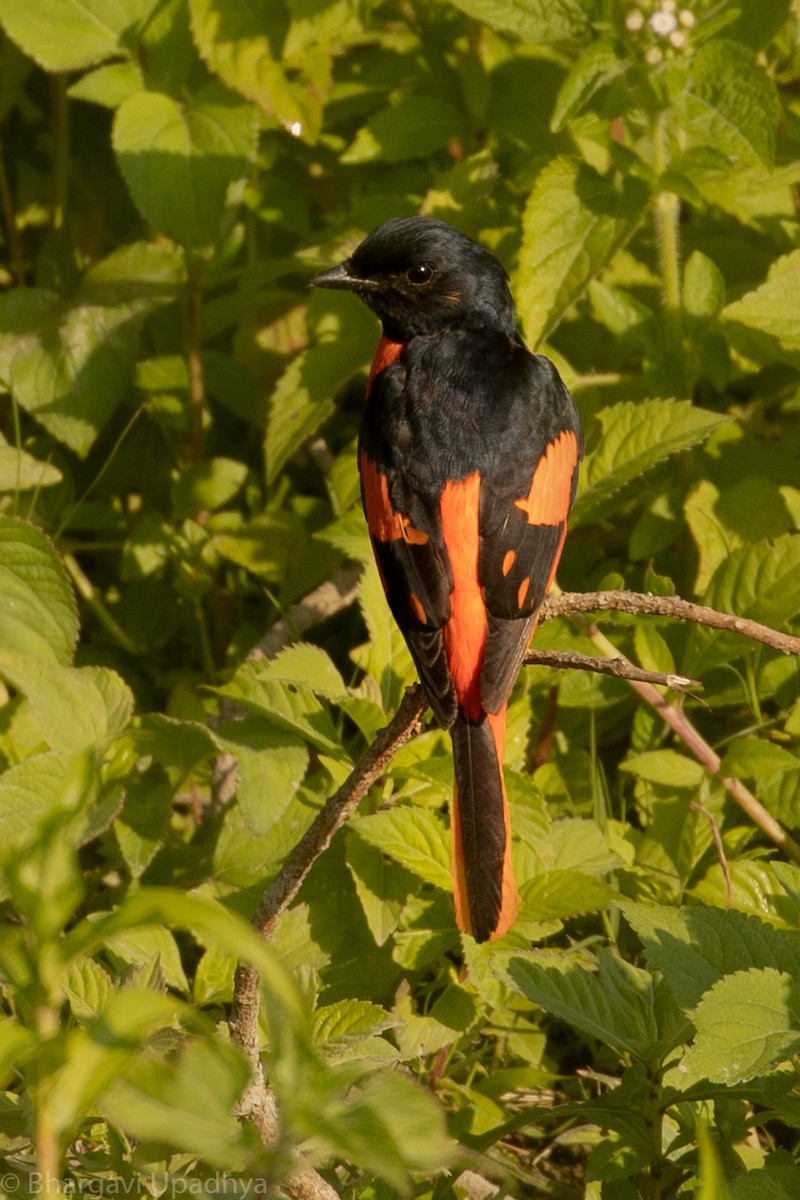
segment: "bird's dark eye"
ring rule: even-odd
[[[409,282],[415,285],[422,285],[431,281],[434,273],[432,268],[426,264],[419,264],[408,269],[406,275]]]

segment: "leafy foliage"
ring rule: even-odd
[[[611,614],[596,618],[607,638],[647,668],[702,678],[705,698],[683,706],[724,764],[714,778],[619,679],[526,670],[510,705],[506,770],[523,904],[517,928],[495,946],[460,938],[452,917],[445,804],[453,783],[447,739],[433,728],[406,744],[314,868],[266,948],[246,924],[287,855],[393,713],[413,671],[388,612],[360,517],[355,441],[375,321],[348,296],[307,293],[309,274],[338,260],[382,219],[423,210],[491,245],[509,269],[526,338],[557,361],[583,413],[588,452],[559,580],[575,591],[616,586],[683,596],[799,633],[800,559],[799,39],[796,7],[787,0],[637,0],[269,0],[0,0],[0,387],[0,943],[0,1186],[160,1194],[166,1189],[276,1194],[300,1150],[346,1198],[460,1197],[481,1173],[513,1195],[616,1199],[797,1197],[800,876],[725,792],[723,778],[741,778],[795,838],[800,830],[800,678],[796,661],[727,633]],[[281,1111],[280,1133],[269,1147],[232,1115],[251,1068],[225,1029],[237,959],[257,964],[262,980],[261,1046]],[[300,638],[308,612],[291,607],[354,563],[365,563],[357,598]],[[564,618],[539,629],[542,646],[591,651],[591,627]],[[283,617],[293,644],[259,659],[246,654]],[[239,777],[232,799],[220,783],[232,759]]]

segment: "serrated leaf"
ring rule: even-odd
[[[92,958],[86,956],[73,960],[66,968],[61,984],[73,1015],[80,1020],[86,1020],[97,1016],[108,1002],[114,992],[114,984],[108,972]]]
[[[111,811],[105,810],[102,804],[98,805],[99,813],[88,806],[94,799],[97,783],[85,756],[51,752],[35,754],[8,768],[0,776],[0,843],[7,855],[35,839],[43,821],[52,814],[75,812],[78,808],[85,807],[85,818],[78,836],[80,841],[91,839],[105,827],[122,798],[112,793],[110,800]]]
[[[774,83],[758,63],[753,52],[738,42],[715,38],[699,48],[690,56],[683,93],[676,99],[686,129],[704,145],[711,145],[734,163],[749,165],[758,162],[769,168],[774,156],[775,130],[781,112]]]
[[[304,779],[309,763],[308,749],[301,738],[284,731],[266,728],[256,718],[241,720],[216,728],[221,747],[234,755],[237,761],[239,774],[236,792],[238,803],[248,827],[256,837],[260,837],[273,827],[286,811]]]
[[[769,364],[777,359],[797,367],[800,363],[800,251],[796,250],[777,259],[772,265],[765,282],[724,308],[720,315],[725,334],[738,350],[757,363]]]
[[[128,966],[139,966],[152,963],[156,955],[166,984],[185,995],[189,990],[178,947],[172,932],[166,927],[142,924],[111,933],[103,939],[106,949]]]
[[[52,544],[46,536],[33,525],[10,517],[0,517],[0,647],[18,654],[34,656],[46,661],[67,664],[71,662],[78,633],[77,610],[68,577]]]
[[[377,945],[381,947],[396,930],[408,895],[415,883],[415,877],[382,854],[380,850],[356,835],[348,835],[345,850],[347,867],[351,874],[368,926]]]
[[[365,348],[372,344],[377,334],[374,320],[363,305],[354,305],[351,297],[325,297],[319,300],[315,295],[311,306],[315,342],[309,349],[295,356],[276,385],[270,398],[265,444],[265,457],[268,480],[273,481],[287,460],[328,420],[335,410],[334,397],[343,384],[365,363]]]
[[[777,1063],[788,1057],[800,1047],[800,1015],[796,977],[770,967],[739,971],[718,981],[703,996],[693,1015],[697,1038],[680,1065],[692,1082],[703,1078],[728,1085],[741,1083],[768,1072]]]
[[[126,99],[117,110],[113,131],[113,144],[119,165],[136,205],[153,227],[181,245],[195,249],[210,247],[219,237],[229,186],[243,177],[256,150],[256,124],[252,107],[214,81],[180,104],[168,94],[141,91]]]
[[[371,845],[381,850],[420,878],[445,890],[452,892],[447,831],[443,822],[437,814],[429,810],[403,805],[354,819],[350,825],[359,836]]]
[[[217,691],[250,711],[270,718],[274,723],[313,745],[318,749],[337,758],[346,757],[331,718],[328,707],[323,705],[309,688],[286,685],[264,675],[263,664],[247,662],[242,665],[228,684]]]
[[[601,88],[616,79],[628,69],[629,62],[618,54],[615,44],[609,41],[598,40],[585,48],[571,68],[558,93],[550,123],[551,130],[559,131],[571,117],[578,115]]]
[[[604,907],[615,899],[618,893],[610,885],[574,869],[562,869],[542,873],[520,887],[524,908],[522,915],[527,919],[542,920],[562,919]]]
[[[312,1022],[312,1030],[315,1041],[324,1044],[348,1043],[361,1040],[367,1036],[380,1034],[397,1023],[395,1018],[381,1006],[365,1000],[353,999],[346,999],[319,1008],[315,1011]]]
[[[630,176],[621,191],[582,161],[560,156],[548,164],[539,174],[523,214],[523,236],[517,276],[517,301],[526,337],[531,346],[536,346],[554,329],[568,308],[582,295],[589,283],[632,232],[642,213],[647,200],[646,187]]]
[[[769,1165],[750,1170],[732,1180],[727,1186],[724,1200],[800,1200],[800,1189],[796,1165]]]
[[[691,1010],[698,1004],[703,994],[725,975],[753,968],[772,966],[784,971],[791,971],[797,952],[795,935],[775,929],[759,918],[733,909],[694,907],[679,909],[624,900],[620,902],[622,912],[643,943],[645,956],[652,969],[660,971],[673,995],[684,1009]]]
[[[0,675],[26,696],[37,715],[43,732],[51,749],[68,753],[78,753],[85,749],[95,748],[100,751],[126,728],[133,710],[133,696],[119,675],[107,668],[91,667],[77,668],[57,666],[39,659],[0,650]]]
[[[658,1036],[652,1012],[652,978],[648,974],[624,963],[623,969],[628,977],[628,984],[635,983],[627,992],[620,987],[620,981],[609,973],[596,975],[554,953],[540,952],[523,957],[517,955],[509,960],[506,973],[509,982],[520,993],[585,1034],[642,1058],[649,1055]]]
[[[600,410],[596,416],[603,430],[600,442],[588,455],[581,467],[579,492],[569,520],[572,525],[598,520],[622,503],[627,494],[625,490],[648,470],[671,455],[701,442],[730,418],[695,407],[688,401],[651,399],[638,402],[624,401]]]
[[[18,403],[51,435],[84,457],[125,394],[131,380],[141,326],[146,316],[175,300],[183,274],[183,262],[173,250],[145,243],[132,243],[93,265],[86,273],[76,292],[66,300],[45,289],[15,289],[0,297],[0,376],[8,385]]]
[[[347,688],[341,675],[330,657],[322,648],[310,643],[298,643],[283,650],[274,658],[263,664],[261,669],[263,677],[275,680],[285,684],[309,687],[316,694],[334,700],[339,699],[347,694]]]
[[[67,71],[81,69],[123,51],[157,5],[158,0],[81,0],[39,0],[34,4],[22,4],[15,0],[0,0],[0,22],[10,36],[23,50],[48,71]]]
[[[732,551],[716,570],[702,598],[704,604],[720,611],[751,618],[778,629],[782,628],[797,615],[796,597],[800,594],[800,538],[794,533],[774,538],[766,538],[752,545],[746,545]],[[742,652],[742,640],[729,633],[722,633],[698,626],[692,628],[687,644],[684,669],[696,676]]]
[[[454,5],[470,16],[499,30],[514,34],[533,45],[544,45],[556,43],[583,43],[593,36],[594,3],[581,0],[453,0]]]

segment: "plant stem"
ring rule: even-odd
[[[669,190],[659,190],[654,199],[655,233],[662,281],[665,328],[668,345],[679,352],[682,344],[682,310],[680,256],[680,201],[678,195]],[[667,136],[664,113],[656,119],[653,136],[655,168],[660,180],[668,164]]]
[[[0,141],[0,208],[2,212],[11,267],[11,272],[14,284],[18,286],[23,286],[25,276],[21,237],[17,223],[12,193],[5,166],[2,143]]]
[[[136,655],[140,653],[140,648],[117,622],[98,595],[91,582],[81,569],[76,559],[70,554],[64,554],[63,559],[65,567],[82,599],[86,602],[99,621],[118,644],[129,653]]]
[[[191,428],[190,461],[195,464],[202,462],[205,455],[204,416],[205,404],[205,383],[201,352],[200,317],[202,290],[193,277],[190,269],[186,303],[186,351],[189,391]]]
[[[59,231],[63,228],[67,201],[69,161],[69,134],[68,105],[66,92],[67,80],[65,75],[59,74],[53,78],[53,156],[52,160],[53,188],[51,224],[54,231]]]

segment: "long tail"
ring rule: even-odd
[[[452,817],[452,865],[457,925],[481,942],[502,936],[514,922],[519,908],[519,898],[512,869],[510,823],[502,770],[504,753],[506,705],[496,714],[486,714],[478,721],[469,720],[460,710],[451,729],[455,771],[455,784]]]

